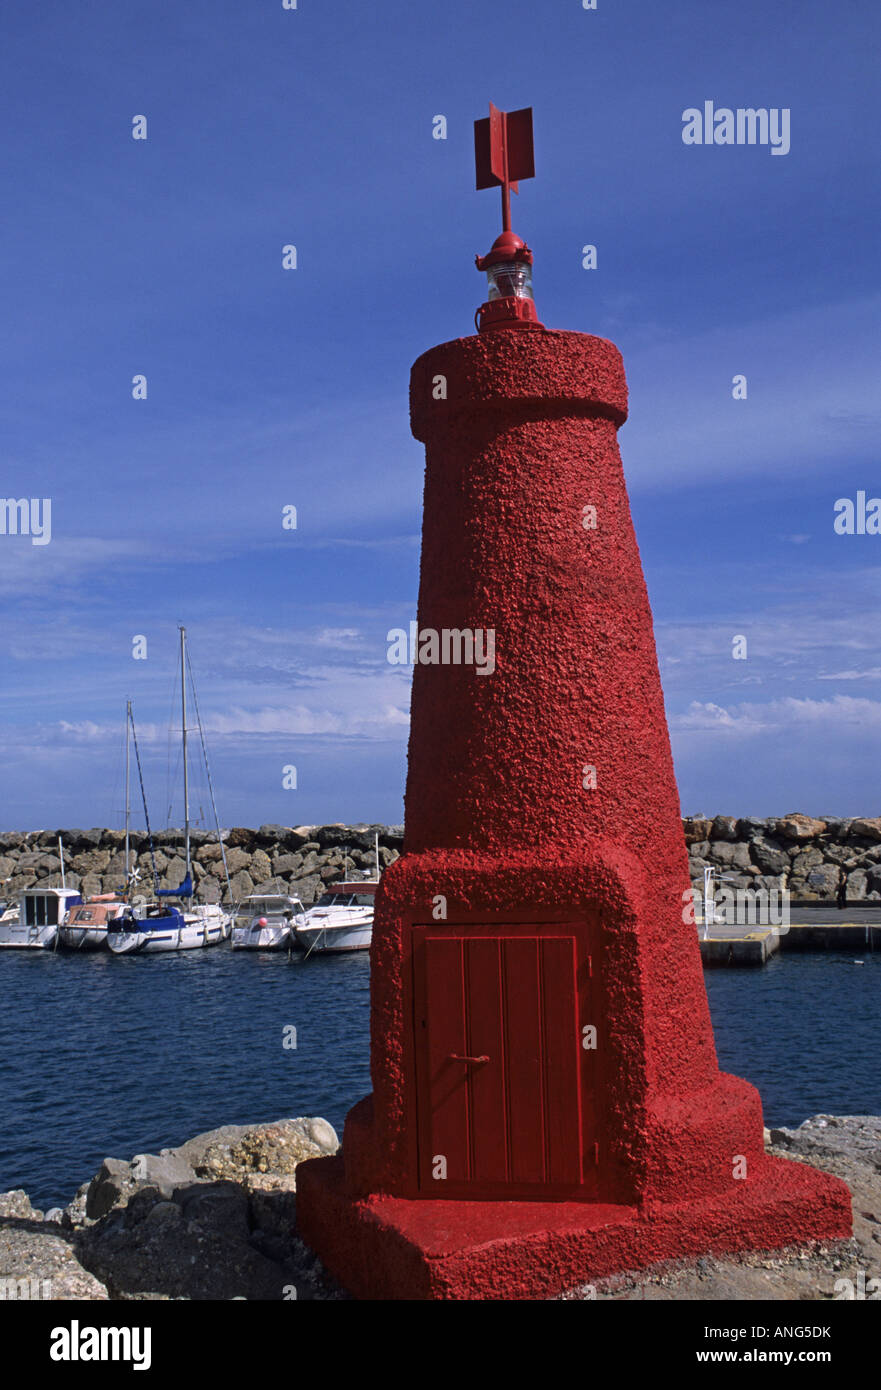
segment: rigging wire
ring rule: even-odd
[[[160,880],[156,869],[154,843],[150,824],[138,743],[133,714],[130,713],[132,735],[146,826],[149,842],[150,853],[154,879],[154,889],[158,892]]]
[[[225,848],[219,822],[209,761],[193,674],[189,650],[186,651],[186,659],[198,728],[208,786],[214,818],[227,886],[228,896],[232,899],[232,892],[226,858]]]

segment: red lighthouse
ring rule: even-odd
[[[764,1155],[760,1096],[751,1085],[718,1070],[694,925],[684,908],[689,878],[649,607],[617,444],[628,406],[622,359],[612,343],[586,334],[550,331],[538,323],[531,295],[531,251],[509,230],[508,187],[532,173],[531,112],[501,113],[476,126],[478,185],[502,187],[504,231],[487,257],[477,259],[490,284],[477,335],[436,346],[413,365],[410,390],[412,430],[427,447],[418,625],[421,646],[413,683],[404,851],[378,889],[372,953],[371,1054],[374,1091],[348,1114],[341,1156],[304,1163],[297,1172],[300,1233],[350,1292],[368,1298],[534,1298],[661,1259],[701,1252],[767,1247],[850,1234],[850,1196],[843,1182],[810,1168]]]

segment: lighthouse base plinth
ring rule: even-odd
[[[845,1238],[851,1234],[851,1196],[845,1184],[829,1174],[789,1160],[766,1157],[759,1170],[724,1193],[676,1204],[656,1204],[649,1212],[628,1206],[570,1202],[413,1200],[380,1195],[359,1199],[347,1193],[342,1157],[309,1160],[298,1167],[299,1235],[355,1298],[375,1300],[530,1300],[546,1298],[625,1270],[636,1270],[666,1260],[755,1249],[777,1249],[816,1240]]]

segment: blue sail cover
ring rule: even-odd
[[[194,891],[191,876],[189,874],[183,882],[177,889],[157,890],[156,895],[158,897],[172,896],[189,898],[193,896]]]
[[[186,923],[183,914],[178,908],[164,909],[164,915],[145,918],[123,917],[118,919],[113,925],[115,929],[124,932],[138,932],[142,933],[157,932],[167,932],[171,930],[182,929]]]

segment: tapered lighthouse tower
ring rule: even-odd
[[[476,127],[477,185],[502,188],[503,232],[479,265],[489,284],[475,335],[433,348],[413,364],[410,390],[412,430],[427,448],[418,627],[425,654],[414,671],[403,856],[384,874],[377,896],[372,955],[372,1094],[349,1113],[340,1157],[308,1161],[298,1169],[298,1223],[303,1237],[350,1292],[372,1298],[542,1297],[619,1270],[691,1253],[767,1247],[850,1234],[850,1196],[843,1182],[808,1167],[765,1156],[760,1096],[751,1085],[718,1070],[694,924],[687,911],[688,869],[648,601],[616,439],[628,407],[621,354],[604,339],[542,327],[531,295],[532,252],[510,228],[509,189],[532,173],[531,113],[492,110]],[[479,633],[492,661],[473,661]]]

